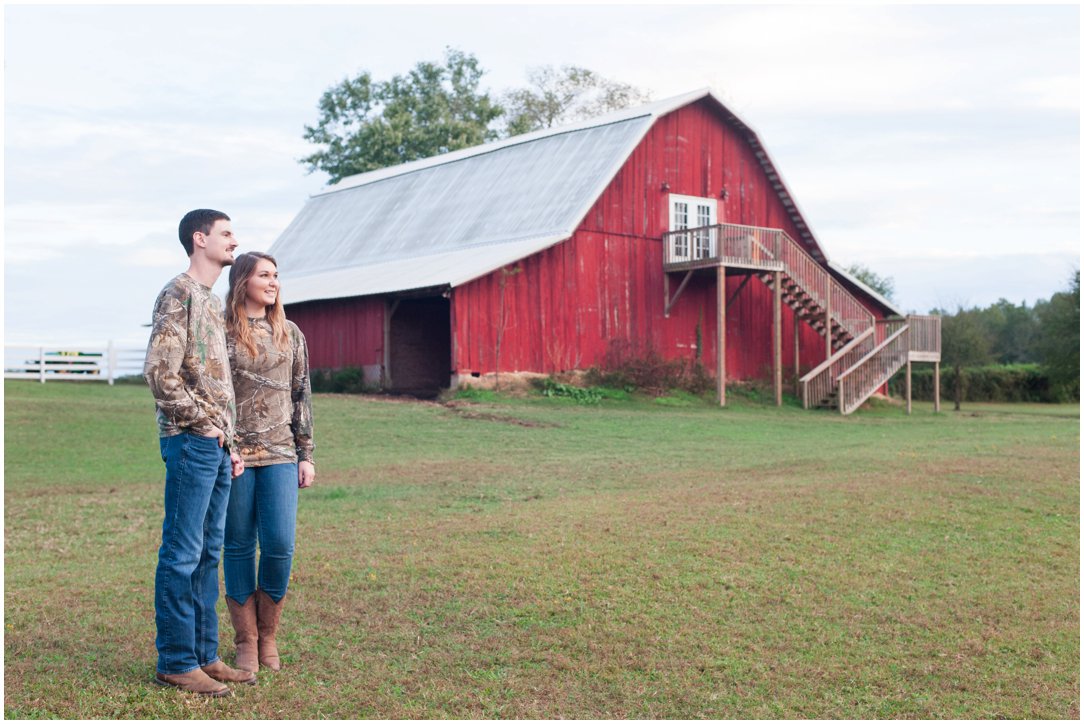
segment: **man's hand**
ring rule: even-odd
[[[242,474],[245,467],[243,459],[237,452],[231,452],[231,467],[232,477],[235,478]]]
[[[217,438],[219,447],[222,448],[226,440],[225,434],[220,428],[216,427],[212,427],[209,433],[202,436],[209,438]]]
[[[312,486],[315,476],[315,468],[312,462],[306,461],[299,461],[298,466],[299,484],[299,488],[306,488]]]

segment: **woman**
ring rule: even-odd
[[[237,409],[237,441],[245,466],[243,474],[233,480],[226,517],[223,563],[227,605],[235,632],[236,667],[256,673],[259,664],[276,672],[281,668],[275,638],[289,581],[294,550],[298,489],[309,487],[314,481],[311,399],[306,341],[297,326],[286,320],[279,296],[277,265],[273,257],[256,251],[237,256],[230,272],[226,306],[227,342]],[[257,540],[260,550],[258,573],[256,563]]]

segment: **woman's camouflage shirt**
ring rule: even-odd
[[[227,342],[228,352],[237,404],[237,441],[246,466],[261,466],[303,460],[313,462],[313,429],[307,347],[304,336],[294,323],[287,321],[289,344],[286,350],[280,350],[274,345],[270,323],[265,319],[248,319],[257,353],[252,355],[231,336]]]

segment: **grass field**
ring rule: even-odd
[[[150,394],[142,387],[8,382],[5,386],[5,716],[15,718],[1069,718],[1079,716],[1079,406],[975,405],[937,415],[921,404],[910,418],[887,404],[849,416],[760,405],[735,393],[724,411],[694,399],[605,401],[597,407],[544,398],[459,400],[442,404],[330,395],[315,396],[318,483],[301,494],[297,556],[280,641],[285,669],[226,700],[207,701],[154,687],[153,575],[160,532],[162,478]],[[227,617],[221,603],[224,658],[233,661]]]

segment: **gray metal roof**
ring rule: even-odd
[[[825,258],[756,134],[708,90],[704,89],[556,129],[550,129],[350,177],[312,197],[269,250],[278,261],[283,284],[283,302],[291,303],[461,284],[569,238],[658,117],[705,97],[715,102],[729,121],[746,135],[815,257]]]

